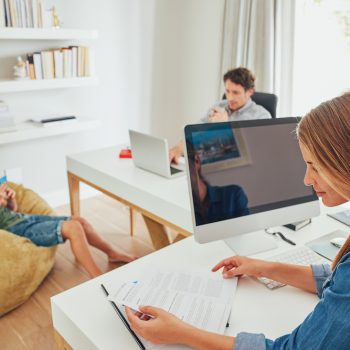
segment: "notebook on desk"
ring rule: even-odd
[[[184,164],[170,164],[168,143],[166,139],[159,138],[139,132],[133,130],[129,130],[130,142],[132,152],[132,156],[135,166],[137,167],[167,178],[172,178],[186,174],[185,173],[184,168]]]

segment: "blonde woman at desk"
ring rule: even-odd
[[[236,256],[222,260],[211,271],[216,271],[223,268],[223,278],[229,278],[242,275],[258,277],[264,276],[319,295],[320,300],[315,308],[295,330],[274,340],[266,339],[263,334],[240,333],[235,337],[220,335],[200,330],[182,322],[174,316],[160,309],[146,306],[140,308],[140,312],[135,315],[128,308],[127,313],[132,329],[138,334],[155,343],[173,344],[180,343],[199,349],[232,349],[237,350],[250,349],[254,350],[267,349],[300,349],[305,350],[324,349],[350,350],[350,236],[334,260],[331,267],[327,265],[296,266]],[[350,92],[329,101],[323,103],[305,116],[298,125],[297,134],[301,151],[306,164],[305,185],[312,186],[325,205],[332,207],[349,201],[350,197]],[[140,320],[141,311],[155,317],[149,320]]]

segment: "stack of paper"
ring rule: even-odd
[[[173,314],[182,320],[198,328],[217,333],[223,334],[227,325],[237,284],[237,278],[229,279],[223,279],[220,273],[205,272],[193,274],[188,272],[164,271],[158,271],[149,277],[141,280],[128,281],[123,283],[115,281],[102,284],[109,294],[108,299],[123,309],[122,305],[128,306],[137,311],[139,305],[149,305],[161,308]]]

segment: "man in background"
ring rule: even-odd
[[[225,99],[220,101],[210,108],[206,115],[200,120],[202,123],[248,120],[272,118],[270,114],[266,109],[252,101],[251,97],[254,93],[255,85],[255,77],[249,69],[241,67],[235,69],[229,70],[223,77],[225,89]],[[178,163],[179,157],[183,156],[183,143],[181,141],[171,149],[169,153],[170,157],[170,162]]]

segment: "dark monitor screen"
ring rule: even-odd
[[[316,200],[317,197],[312,188],[304,185],[303,181],[305,170],[305,165],[299,147],[295,132],[299,118],[280,118],[263,120],[201,124],[185,126],[186,149],[191,187],[192,200],[196,226],[263,212]]]

